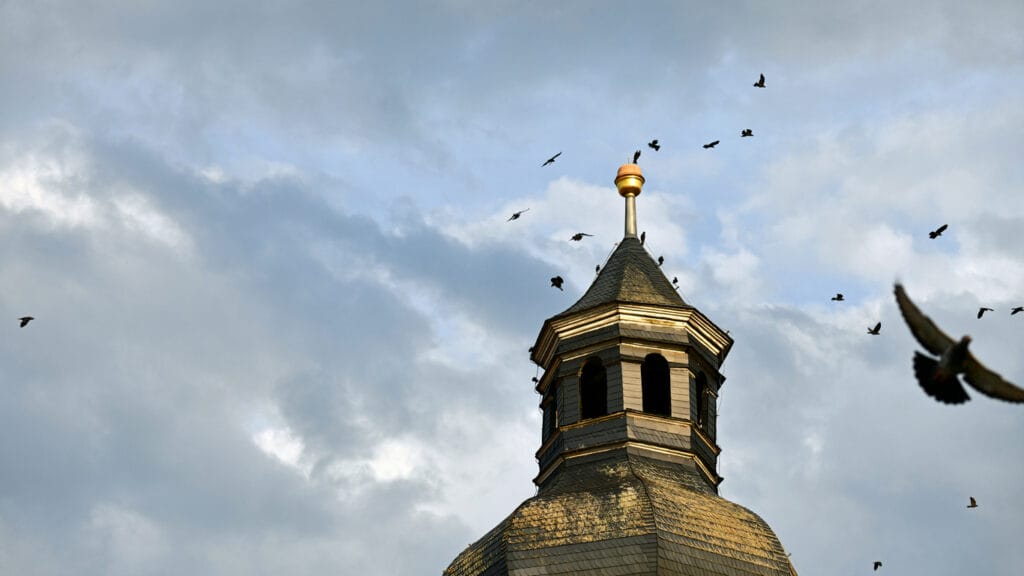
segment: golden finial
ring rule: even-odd
[[[625,237],[636,237],[636,216],[635,197],[640,194],[645,181],[640,168],[636,163],[620,165],[615,181],[619,194],[626,199],[625,232]]]

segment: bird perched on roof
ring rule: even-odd
[[[753,136],[752,129],[743,129],[741,132],[741,137],[751,137]]]
[[[562,277],[559,275],[551,278],[551,286],[560,289],[558,290],[563,290],[562,286],[564,281]]]
[[[976,501],[974,497],[970,495],[969,500],[969,504],[966,508],[977,508],[978,506]]]
[[[34,318],[30,316],[20,317],[19,319],[21,328],[25,327],[28,323],[35,319]]]
[[[881,324],[880,320],[873,328],[871,327],[868,328],[867,333],[871,335],[880,335]]]
[[[992,308],[984,307],[980,307],[977,314],[977,319],[981,319],[985,312],[988,311],[993,311],[993,309]]]
[[[519,219],[522,214],[529,210],[529,208],[516,212],[514,212],[507,220],[507,221],[511,221]]]
[[[637,150],[634,152],[632,164],[636,164],[637,163],[639,158],[641,155],[641,150]]]
[[[989,370],[973,357],[967,348],[972,339],[966,335],[956,342],[940,330],[932,320],[920,311],[907,295],[902,285],[897,283],[894,290],[897,304],[915,339],[930,353],[939,356],[938,360],[930,358],[919,352],[915,352],[913,362],[915,376],[926,393],[942,403],[959,404],[970,399],[958,378],[958,374],[964,373],[964,379],[971,387],[988,396],[1010,402],[1024,402],[1024,390],[1005,380],[999,375]]]
[[[752,85],[755,87],[761,88],[765,88],[765,77],[763,73],[759,75],[759,80],[755,83]]]
[[[580,232],[575,234],[569,239],[572,241],[580,241],[585,237],[591,237],[594,235]]]
[[[716,140],[709,143],[703,145],[704,150],[705,149],[709,149],[713,148],[719,144],[721,142],[718,140]]]
[[[599,274],[601,268],[599,264],[595,266],[595,274]]]
[[[831,298],[831,301],[844,301],[844,295],[841,293],[837,293],[836,295]]]
[[[873,566],[873,570],[876,571],[882,566],[882,562],[880,561],[874,561]]]
[[[658,265],[660,266],[662,265],[664,261],[664,257],[663,256],[659,256],[658,259]]]
[[[562,152],[560,150],[560,152],[551,157],[545,161],[542,165],[542,167],[546,166],[555,162],[556,159],[560,156]]]
[[[640,236],[640,240],[641,246],[643,246],[645,242],[646,235],[646,231],[642,231]]]
[[[942,235],[943,232],[948,228],[948,224],[944,224],[940,226],[940,227],[933,231],[929,232],[929,238],[934,239]]]
[[[1013,307],[1011,311],[1011,316],[1016,314],[1019,313],[1024,312],[1024,307]]]
[[[660,145],[658,139],[655,139],[648,143],[648,146],[656,151],[660,151]]]

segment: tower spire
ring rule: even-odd
[[[640,194],[645,181],[640,168],[636,163],[620,165],[615,180],[619,194],[625,198],[625,237],[637,238],[637,230],[635,197]]]

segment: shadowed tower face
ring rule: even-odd
[[[536,387],[543,413],[537,477],[538,492],[480,540],[470,546],[446,569],[445,575],[610,574],[662,575],[685,574],[795,574],[776,536],[764,521],[747,509],[718,497],[716,398],[724,380],[719,369],[733,343],[729,336],[679,295],[637,237],[637,200],[645,180],[638,165],[621,166],[614,182],[625,201],[624,238],[601,269],[593,283],[576,303],[543,323],[531,357],[545,372]]]

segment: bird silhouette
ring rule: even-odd
[[[970,495],[969,500],[969,504],[966,508],[977,508],[978,506],[976,501],[974,497]]]
[[[760,74],[759,80],[755,83],[752,85],[755,87],[761,88],[765,88],[765,78],[764,73]]]
[[[678,282],[678,277],[674,276],[672,280],[672,284],[677,285],[678,285],[679,281]]]
[[[940,227],[933,231],[929,232],[929,238],[934,239],[942,235],[943,232],[948,228],[948,224],[944,224],[940,226]]]
[[[545,161],[542,165],[542,167],[546,166],[555,162],[556,159],[560,156],[562,152],[561,151],[556,154]]]
[[[873,570],[876,571],[882,566],[882,562],[880,561],[874,561],[873,566],[874,567]]]
[[[705,149],[709,149],[713,148],[719,144],[720,143],[719,139],[714,141],[703,145],[704,150]]]
[[[752,137],[753,135],[752,129],[743,129],[741,132],[741,137]]]
[[[551,286],[559,289],[564,291],[562,287],[564,281],[561,276],[556,276],[551,278]]]
[[[641,246],[643,246],[645,242],[646,235],[646,231],[642,231],[640,236],[640,240]]]
[[[648,146],[656,151],[659,151],[661,146],[660,145],[658,139],[655,139],[648,143]]]
[[[1011,311],[1011,316],[1016,314],[1019,313],[1024,312],[1024,307],[1013,307]]]
[[[977,319],[981,319],[985,312],[988,311],[993,311],[993,309],[992,308],[984,307],[980,307],[977,314]]]
[[[580,241],[585,237],[591,237],[594,235],[580,232],[575,234],[569,239],[572,241]]]
[[[880,335],[881,324],[880,320],[873,328],[869,327],[867,333],[873,335]]]
[[[636,150],[633,155],[633,159],[632,163],[635,164],[637,163],[639,158],[641,155],[641,150]]]
[[[595,274],[599,274],[601,268],[599,264],[595,266]]]
[[[844,295],[841,293],[837,293],[836,295],[831,298],[831,301],[844,301]]]
[[[963,372],[966,383],[985,395],[1010,402],[1024,402],[1024,390],[1005,380],[999,375],[984,366],[967,350],[972,337],[965,335],[957,342],[941,331],[934,322],[919,309],[909,298],[902,285],[897,283],[894,290],[898,306],[913,336],[929,353],[940,357],[936,360],[918,352],[914,354],[913,365],[916,378],[924,391],[938,401],[950,404],[960,404],[970,399],[957,375]]]
[[[530,379],[535,383],[538,383],[539,381],[539,379],[535,376]]]
[[[660,266],[662,265],[664,261],[664,257],[663,256],[659,256],[658,259],[658,265]]]
[[[27,316],[19,318],[20,322],[20,326],[18,326],[22,328],[24,327],[35,318],[30,316]]]
[[[507,221],[511,221],[519,219],[521,215],[527,211],[529,211],[529,208],[516,212],[514,212],[507,220]]]

